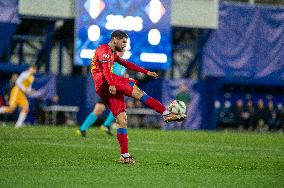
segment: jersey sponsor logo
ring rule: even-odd
[[[104,54],[102,55],[104,59],[105,58],[109,59],[110,57],[110,55],[108,54]]]

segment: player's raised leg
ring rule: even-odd
[[[148,107],[163,115],[165,122],[178,121],[182,121],[187,118],[185,114],[173,114],[168,111],[165,106],[164,106],[156,99],[147,95],[146,93],[141,90],[135,85],[133,86],[132,97],[140,101]]]
[[[76,132],[79,134],[83,137],[86,137],[86,133],[89,127],[97,120],[98,116],[99,116],[103,113],[105,109],[105,105],[102,103],[96,103],[96,104],[93,110],[87,117],[84,121],[82,125],[81,125],[79,130]]]
[[[19,94],[19,89],[15,87],[13,87],[13,89],[11,91],[9,98],[9,104],[8,106],[4,106],[0,107],[0,114],[8,114],[12,113],[16,110],[18,101],[19,101],[19,97],[18,92]]]
[[[15,110],[15,108],[11,106],[3,106],[1,107],[0,108],[0,114],[13,113]]]

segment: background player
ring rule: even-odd
[[[13,113],[17,107],[21,107],[21,111],[20,113],[17,121],[15,127],[18,128],[22,127],[25,120],[29,111],[29,104],[28,100],[26,96],[32,94],[34,91],[31,87],[33,83],[34,79],[34,75],[37,71],[37,70],[36,66],[32,65],[25,71],[20,74],[16,81],[16,85],[12,88],[9,99],[9,106],[4,106],[0,108],[0,114],[7,113]]]
[[[80,128],[77,132],[77,134],[81,135],[82,137],[86,137],[87,130],[97,119],[105,110],[105,105],[101,99],[100,101],[95,104],[95,106],[93,110],[87,117],[84,121]],[[114,121],[115,121],[115,117],[113,116],[112,112],[109,112],[109,114],[102,126],[103,129],[105,127],[106,134],[113,135],[111,131],[111,126]],[[117,75],[122,76],[126,74],[126,68],[123,66],[115,62],[112,71],[113,73]],[[121,57],[124,54],[120,54]]]
[[[119,30],[115,30],[111,35],[111,39],[109,43],[100,45],[96,50],[92,60],[92,70],[91,68],[92,76],[94,81],[97,94],[102,97],[104,101],[117,119],[118,128],[117,131],[117,139],[119,143],[121,156],[120,161],[124,163],[134,163],[135,161],[133,157],[128,153],[128,143],[127,126],[126,105],[124,100],[124,96],[128,96],[140,101],[148,107],[153,109],[162,115],[163,115],[165,122],[176,121],[181,121],[185,119],[185,115],[177,114],[172,114],[157,100],[149,96],[144,92],[137,87],[137,81],[133,79],[121,77],[110,72],[115,62],[119,63],[129,69],[134,71],[143,73],[149,76],[156,78],[158,77],[157,73],[149,71],[119,57],[118,52],[122,52],[126,46],[127,42],[128,35],[124,32]]]

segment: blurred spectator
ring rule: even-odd
[[[267,120],[268,114],[264,107],[264,101],[261,99],[259,99],[257,103],[256,112],[256,116],[255,114],[256,120],[256,130],[262,131],[266,129],[267,124]]]
[[[134,103],[134,107],[137,108],[143,108],[143,104],[138,100],[135,100]]]
[[[248,100],[246,108],[245,108],[243,116],[245,120],[245,127],[243,128],[251,130],[254,126],[255,122],[255,108],[254,108],[252,100],[250,100],[252,99]]]
[[[32,99],[32,108],[31,108],[33,112],[33,116],[36,124],[44,124],[46,121],[46,117],[45,110],[44,110],[46,106],[58,105],[59,103],[59,97],[56,95],[51,98],[45,99],[45,97],[43,96],[35,98]],[[64,122],[66,118],[64,113],[62,112],[58,112],[56,116],[58,116],[55,118],[59,121],[57,122],[61,122],[61,124],[63,124],[62,122]]]
[[[274,104],[273,100],[269,100],[268,102],[267,111],[267,116],[268,114],[267,120],[269,128],[269,130],[275,130],[277,126],[277,114],[278,114],[277,110],[274,106]]]
[[[134,108],[134,103],[133,98],[126,98],[126,107],[129,108]]]
[[[233,125],[233,119],[234,115],[232,110],[231,103],[230,101],[225,101],[223,106],[222,107],[220,111],[220,127],[226,128]]]
[[[191,101],[191,96],[188,90],[188,88],[186,84],[182,82],[179,86],[179,91],[177,95],[176,96],[176,100],[179,100],[184,102],[187,107],[188,105]],[[183,122],[177,123],[175,123],[177,124],[175,125],[179,127],[175,127],[177,128],[181,128],[182,130],[185,126],[185,122],[186,123],[184,120]]]
[[[244,109],[243,101],[240,99],[239,98],[236,102],[235,106],[233,107],[234,121],[236,125],[236,127],[242,130],[244,127],[245,122]]]
[[[45,122],[45,114],[44,109],[45,105],[45,101],[44,97],[41,97],[33,99],[34,100],[33,105],[33,114],[35,121],[36,124],[44,124]]]
[[[143,121],[143,120],[145,116],[146,115],[140,114],[134,114],[136,113],[129,115],[128,118],[128,126],[131,127],[142,127],[144,126]],[[133,112],[134,108],[143,108],[143,106],[141,102],[129,97],[126,100],[127,112],[128,110],[128,112],[132,110]]]
[[[217,99],[214,103],[215,112],[215,116],[217,119],[216,118],[217,126],[220,127],[220,125],[222,122],[222,120],[220,116],[221,110],[221,102],[218,100]]]
[[[278,108],[278,113],[277,117],[278,119],[277,126],[276,130],[280,130],[281,132],[281,129],[283,133],[284,131],[284,108],[281,103],[280,105],[279,103]]]
[[[183,101],[186,105],[190,103],[191,101],[191,96],[186,85],[183,83],[179,86],[179,91],[176,97],[176,101],[177,100]]]
[[[59,97],[60,96],[56,95],[54,96],[50,99],[51,98],[47,99],[46,100],[45,102],[46,106],[56,105],[59,105]]]
[[[69,117],[65,115],[67,114],[61,111],[59,111],[56,115],[56,124],[61,124],[68,123],[69,119]],[[60,101],[59,103],[60,100],[58,95],[53,96],[51,99],[50,98],[47,102],[46,100],[47,106],[58,105],[59,105]]]

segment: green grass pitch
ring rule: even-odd
[[[136,157],[137,163],[133,165],[118,164],[119,152],[119,147],[115,137],[106,135],[98,129],[90,129],[87,139],[83,140],[75,135],[75,128],[65,127],[28,127],[21,129],[15,129],[11,127],[0,127],[0,188],[17,187],[115,187],[245,187],[284,187],[284,135],[277,133],[256,133],[185,131],[174,131],[129,129],[129,144],[130,152]]]

